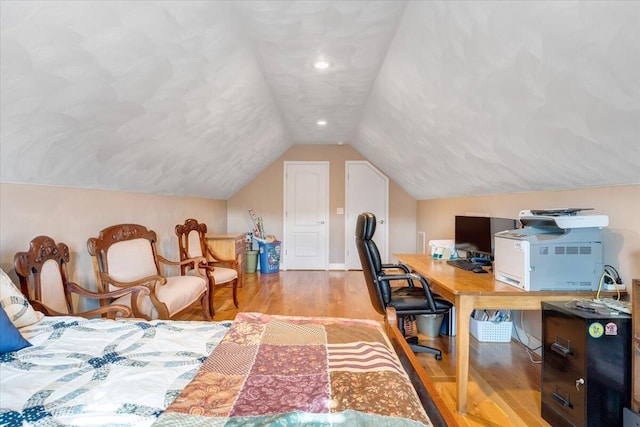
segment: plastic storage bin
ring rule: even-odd
[[[480,342],[511,342],[512,322],[510,321],[495,322],[489,321],[480,321],[473,318],[470,318],[470,332]]]
[[[246,261],[245,272],[251,274],[251,273],[255,273],[257,269],[258,255],[258,251],[253,250],[249,250],[247,251],[246,252]]]
[[[259,247],[260,269],[261,273],[274,273],[279,272],[280,252],[281,242],[269,242],[267,243],[259,242]]]

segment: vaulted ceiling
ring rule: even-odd
[[[348,1],[1,1],[0,175],[1,181],[228,199],[293,144],[350,144],[417,199],[640,183],[640,2]],[[331,65],[321,71],[313,66],[320,57]]]

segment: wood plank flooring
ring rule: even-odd
[[[524,347],[518,343],[480,343],[472,337],[470,353],[469,410],[463,417],[455,412],[455,337],[428,338],[420,336],[424,343],[443,349],[443,359],[437,362],[433,355],[419,354],[418,358],[461,426],[549,426],[540,416],[540,365],[532,363]],[[215,294],[215,320],[231,320],[240,310],[285,315],[342,317],[383,320],[371,307],[362,271],[282,271],[273,274],[245,274],[245,283],[238,290],[239,310],[233,306],[230,288],[218,288]],[[185,320],[201,320],[198,309],[184,315]]]

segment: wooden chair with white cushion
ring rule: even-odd
[[[88,318],[103,315],[113,319],[117,316],[129,317],[133,314],[130,308],[121,304],[103,305],[98,308],[82,312],[73,311],[72,305],[72,293],[94,300],[108,301],[128,294],[149,293],[145,287],[136,287],[125,289],[119,289],[113,292],[92,292],[68,280],[67,265],[70,259],[68,246],[62,242],[57,243],[50,237],[42,235],[31,240],[29,250],[25,252],[17,252],[14,257],[14,267],[20,282],[21,291],[35,309],[50,316],[69,315]]]
[[[136,298],[124,297],[117,299],[118,303],[131,307],[135,316],[150,319],[171,319],[194,306],[201,305],[204,320],[210,320],[208,283],[205,276],[197,272],[191,276],[164,276],[161,271],[160,264],[178,269],[188,265],[192,267],[204,262],[204,258],[190,258],[178,262],[169,260],[159,255],[156,249],[157,236],[155,232],[137,224],[121,224],[108,227],[102,230],[97,238],[89,238],[87,246],[93,260],[99,290],[103,292],[133,286],[146,286],[150,294]]]
[[[210,301],[209,306],[212,317],[214,313],[214,305],[213,303],[214,293],[217,286],[228,285],[232,286],[233,301],[236,308],[239,306],[237,296],[237,290],[240,274],[239,270],[240,266],[238,260],[234,259],[222,259],[207,245],[206,240],[207,226],[194,219],[187,219],[184,224],[176,224],[175,231],[178,238],[180,257],[182,259],[186,259],[194,257],[205,257],[207,261],[196,270],[187,265],[182,267],[181,273],[189,275],[198,272],[208,277]]]

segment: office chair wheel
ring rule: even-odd
[[[408,337],[405,337],[406,341],[410,344],[418,344],[418,336],[412,336]]]

